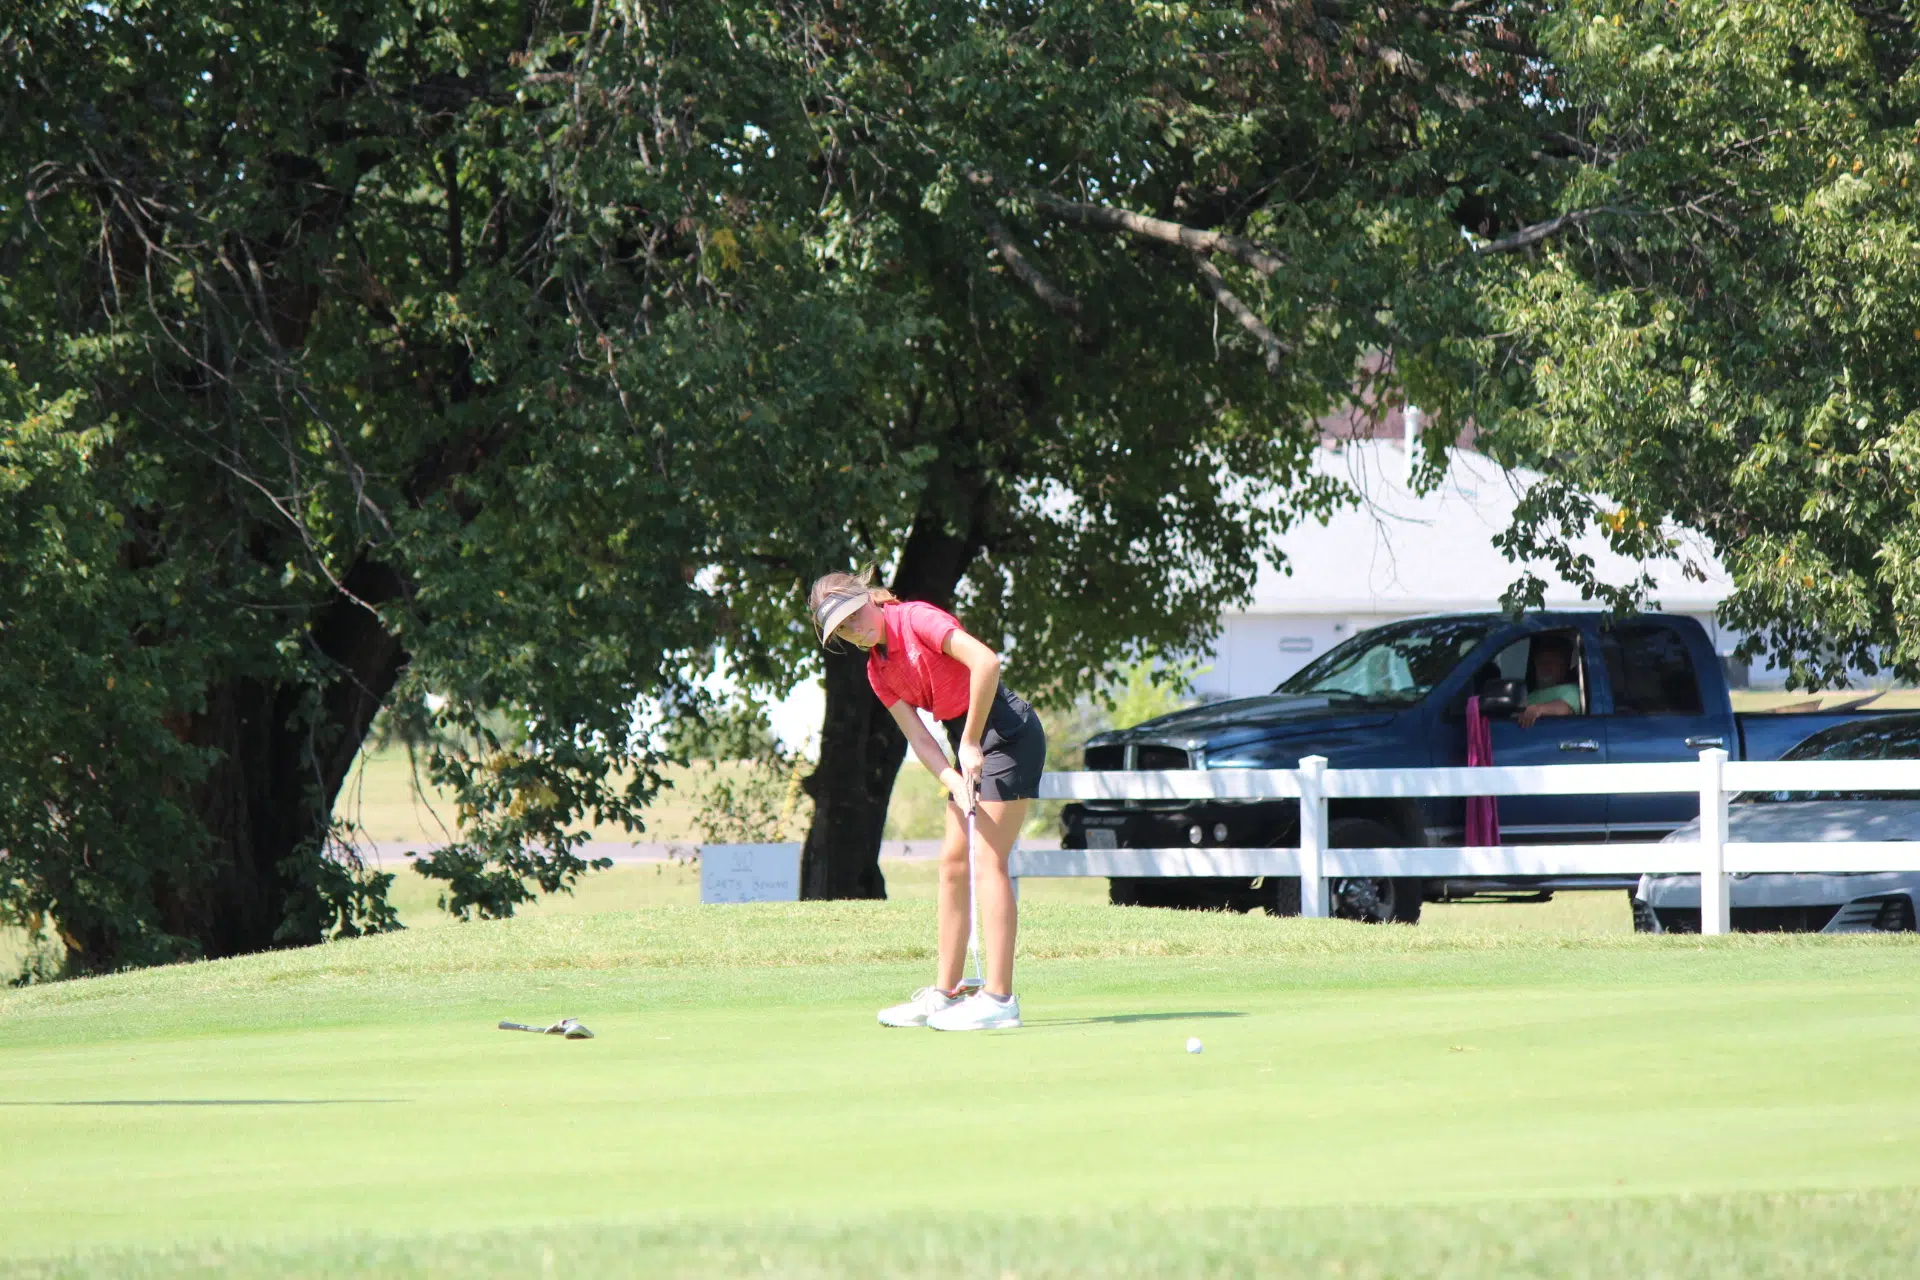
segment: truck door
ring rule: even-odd
[[[1536,765],[1600,763],[1608,759],[1604,722],[1592,713],[1588,646],[1580,630],[1571,628],[1540,631],[1514,641],[1501,649],[1489,665],[1498,666],[1500,679],[1527,680],[1530,696],[1571,688],[1570,698],[1553,700],[1564,703],[1572,714],[1540,716],[1526,729],[1514,718],[1498,718],[1490,721],[1494,765]],[[1600,841],[1606,838],[1606,797],[1599,795],[1509,796],[1498,799],[1502,842],[1514,844]],[[1564,674],[1547,670],[1546,649],[1556,649],[1567,656]],[[1493,674],[1482,666],[1480,677]],[[1542,710],[1560,710],[1551,704]]]
[[[1612,713],[1605,718],[1610,760],[1617,762],[1636,763],[1693,761],[1706,746],[1728,747],[1724,717],[1707,709],[1693,652],[1678,627],[1669,622],[1642,618],[1602,632],[1598,639],[1612,697]],[[1611,838],[1624,841],[1654,840],[1698,816],[1697,795],[1620,795],[1608,797],[1608,825]]]

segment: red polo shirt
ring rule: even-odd
[[[885,707],[904,700],[909,706],[930,711],[936,720],[945,721],[966,716],[970,703],[970,672],[965,664],[941,651],[948,637],[961,626],[952,615],[928,603],[910,601],[884,604],[885,650],[876,645],[870,652],[867,670],[870,686]]]

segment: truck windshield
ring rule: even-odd
[[[1487,637],[1494,625],[1491,620],[1455,618],[1402,622],[1365,631],[1337,646],[1279,685],[1274,692],[1284,694],[1341,696],[1370,703],[1404,705],[1421,700]]]

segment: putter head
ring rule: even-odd
[[[531,1025],[509,1021],[502,1021],[498,1024],[500,1029],[550,1035],[559,1035],[569,1039],[594,1039],[592,1032],[576,1019],[568,1018],[546,1026]]]
[[[964,977],[954,992],[962,998],[976,994],[985,988],[983,978],[975,977]]]

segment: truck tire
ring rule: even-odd
[[[1267,877],[1264,882],[1262,908],[1269,916],[1284,917],[1298,917],[1301,912],[1300,877]]]
[[[1665,931],[1648,903],[1638,897],[1636,890],[1628,889],[1627,893],[1634,931],[1638,933],[1660,933]]]
[[[1332,880],[1329,886],[1332,912],[1336,917],[1374,923],[1394,923],[1415,924],[1419,921],[1424,895],[1424,881],[1417,877],[1364,880]],[[1340,818],[1330,823],[1328,834],[1329,846],[1335,848],[1393,847],[1405,843],[1400,833],[1382,822],[1367,818]]]

